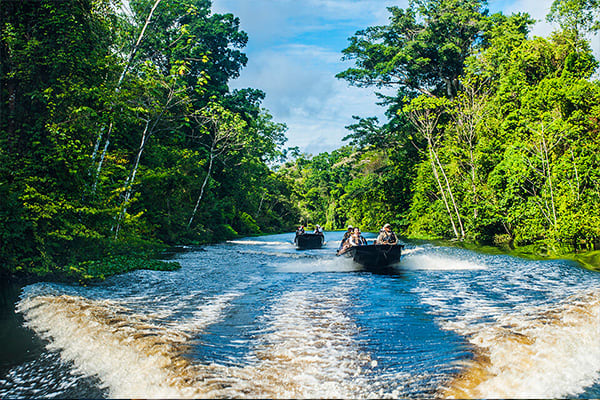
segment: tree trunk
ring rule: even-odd
[[[436,153],[434,149],[431,149],[437,163],[444,178],[446,185],[454,210],[456,214],[460,230],[461,235],[459,239],[464,239],[465,234],[462,222],[459,211],[456,204],[447,176]]]
[[[267,192],[265,191],[264,191],[261,197],[261,198],[257,212],[255,216],[255,219],[259,219],[257,218],[259,217],[263,202],[264,202],[264,199]]]
[[[146,30],[150,22],[154,12],[158,5],[163,0],[156,0],[150,12],[145,21],[145,23],[132,50],[131,51],[126,64],[121,74],[117,83],[116,90],[117,94],[120,91],[121,85],[131,65],[136,54],[140,47],[140,45]],[[92,189],[92,193],[95,193],[102,167],[103,161],[109,146],[111,133],[113,128],[113,123],[111,120],[108,130],[104,147],[97,169],[94,184]],[[94,162],[101,142],[102,141],[103,131],[101,130],[97,138],[92,156],[92,162]],[[110,114],[113,111],[111,105]]]
[[[445,193],[438,174],[434,159],[433,152],[431,147],[431,143],[428,139],[429,143],[430,159],[433,172],[435,178],[439,188],[441,195],[449,216],[450,220],[455,235],[459,240],[459,234],[457,230]]]
[[[573,150],[571,148],[571,153],[573,164],[574,171],[576,182],[576,188],[577,188],[576,192],[576,196],[578,201],[580,200],[580,183],[578,173],[577,165],[574,156]]]
[[[124,186],[125,194],[122,204],[122,210],[118,219],[115,239],[117,238],[120,227],[120,223],[126,211],[127,203],[130,199],[133,186],[139,165],[140,160],[147,141],[154,131],[168,108],[171,100],[170,96],[167,103],[161,111],[161,112],[152,125],[153,126],[149,129],[150,122],[149,118],[146,122],[141,141],[132,172],[126,181]]]
[[[550,191],[550,197],[552,214],[553,218],[554,225],[555,229],[557,225],[557,218],[554,199],[552,179],[551,172],[551,168],[548,154],[548,150],[544,136],[542,132],[543,159],[546,165],[545,167]]]
[[[138,38],[128,58],[128,60],[122,72],[117,85],[117,92],[120,88],[121,84],[131,65],[136,54],[139,49],[142,40],[146,30],[150,22],[154,12],[157,7],[162,0],[155,0],[153,7],[152,7]]]
[[[110,132],[112,129],[112,121],[109,126],[109,133],[107,136],[106,140],[100,160],[99,160],[95,178],[94,183],[92,189],[92,194],[94,194],[98,183],[103,163],[108,147],[110,143]]]
[[[94,147],[91,159],[92,159],[93,162],[96,158],[102,138],[103,134],[104,128],[101,128],[99,131]]]
[[[476,185],[477,179],[476,164],[474,159],[473,148],[472,142],[469,142],[470,175],[471,179],[471,196],[473,204],[473,217],[475,221],[478,216],[478,210],[479,198],[478,194],[477,183]]]
[[[125,192],[120,212],[117,218],[117,224],[115,230],[115,238],[117,240],[120,229],[120,225],[123,218],[127,210],[127,204],[131,197],[132,189],[139,165],[140,158],[145,147],[146,141],[148,136],[149,120],[146,123],[142,136],[142,138],[134,166],[130,175],[126,181],[124,187]]]
[[[209,161],[209,166],[205,178],[201,187],[201,190],[188,224],[188,228],[191,227],[194,218],[204,194],[205,188],[207,184],[211,174],[213,165],[214,157],[214,147],[211,147]]]

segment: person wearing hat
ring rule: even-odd
[[[360,229],[357,227],[355,227],[352,235],[349,237],[348,242],[349,246],[360,246],[367,245],[366,239],[362,236]]]
[[[388,223],[386,223],[381,230],[379,235],[376,240],[376,244],[397,244],[398,240],[395,234],[391,229],[391,225]]]
[[[317,224],[316,226],[315,224],[315,229],[313,233],[316,234],[324,235],[323,234],[323,230],[321,226]]]
[[[348,239],[353,233],[353,229],[354,229],[352,225],[349,225],[346,232],[345,232],[340,244],[338,251],[344,247],[344,245]]]

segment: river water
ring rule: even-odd
[[[231,241],[176,255],[183,268],[175,272],[139,271],[114,277],[92,287],[39,283],[25,287],[19,292],[5,291],[0,337],[7,346],[0,353],[0,398],[44,397],[53,398],[233,398],[431,398],[600,398],[600,275],[563,260],[535,261],[426,244],[407,244],[401,262],[390,274],[372,274],[349,260],[334,256],[342,232],[326,232],[326,247],[318,250],[295,251],[290,233]]]

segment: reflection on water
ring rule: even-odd
[[[385,274],[371,274],[349,260],[334,256],[342,232],[326,233],[327,244],[323,249],[299,251],[293,247],[291,234],[237,240],[176,255],[183,268],[175,272],[139,271],[109,279],[101,285],[85,288],[55,284],[37,284],[26,287],[17,305],[18,316],[11,311],[14,324],[6,330],[19,331],[31,344],[19,349],[10,363],[1,364],[0,397],[239,398],[287,398],[508,397],[513,398],[600,397],[600,276],[560,261],[527,261],[506,256],[483,255],[466,250],[425,245],[407,245],[400,265]],[[30,331],[18,327],[22,319]]]
[[[17,300],[20,293],[20,287],[15,284],[11,284],[4,281],[0,281],[0,343],[4,343],[0,350],[0,376],[13,365],[28,361],[27,354],[41,347],[41,341],[37,340],[25,329],[21,327],[22,323],[22,319],[19,315],[15,313],[14,305]]]

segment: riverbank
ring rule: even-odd
[[[594,251],[578,254],[572,255],[573,259],[588,269],[600,272],[600,251],[596,250],[598,251]]]
[[[412,242],[428,242],[437,244],[443,246],[464,248],[465,249],[491,255],[508,255],[531,260],[570,260],[589,270],[600,272],[600,251],[596,250],[558,254],[550,254],[535,246],[519,247],[514,248],[506,245],[495,246],[482,244],[465,240],[465,241],[433,239],[428,240],[405,238]]]
[[[199,241],[190,241],[177,246],[170,246],[150,242],[133,246],[130,255],[126,253],[124,248],[119,248],[120,254],[97,258],[92,258],[59,266],[54,265],[50,268],[32,268],[17,267],[13,270],[0,268],[0,276],[3,280],[23,286],[40,281],[75,283],[82,285],[87,285],[100,282],[111,276],[122,274],[141,269],[161,271],[174,271],[180,269],[181,265],[177,262],[168,260],[172,255],[181,251],[181,249],[202,250],[201,246],[222,243],[235,238],[261,236],[274,233],[264,233],[241,236],[232,232],[217,239],[213,236],[209,240]]]
[[[179,263],[172,261],[165,261],[148,257],[121,255],[119,256],[110,256],[103,259],[95,260],[89,260],[67,265],[63,267],[47,273],[39,274],[29,271],[18,271],[11,273],[5,272],[2,276],[3,281],[11,282],[16,284],[25,285],[41,281],[65,282],[70,283],[77,283],[81,285],[86,285],[100,282],[111,276],[125,273],[141,269],[164,271],[173,271],[182,268]]]

